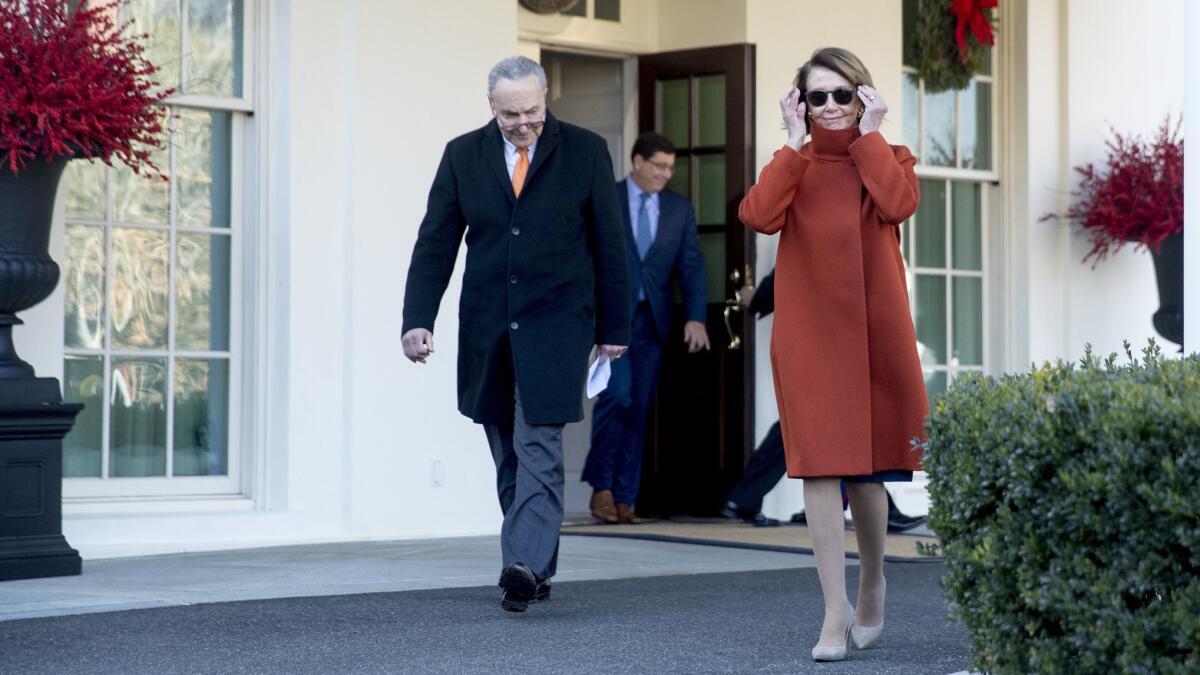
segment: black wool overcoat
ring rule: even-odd
[[[511,424],[514,413],[514,379],[519,388],[525,420],[531,424],[560,424],[582,420],[582,396],[588,356],[593,344],[629,345],[630,310],[623,221],[619,212],[611,161],[605,142],[598,134],[560,121],[548,113],[520,197],[515,197],[505,163],[503,139],[495,120],[448,143],[435,177],[409,268],[403,310],[403,332],[422,327],[433,332],[435,319],[465,232],[467,255],[459,306],[458,409],[478,424]]]

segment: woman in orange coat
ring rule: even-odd
[[[780,101],[788,137],[740,205],[740,220],[760,233],[780,233],[775,275],[776,313],[771,344],[773,371],[790,477],[804,479],[804,502],[825,603],[824,624],[812,657],[817,660],[841,660],[851,643],[862,649],[877,639],[882,629],[886,586],[882,566],[888,504],[882,481],[910,480],[921,459],[912,439],[921,437],[928,406],[909,307],[898,225],[916,212],[919,196],[914,157],[906,147],[889,145],[877,131],[888,109],[861,60],[845,49],[827,48],[815,51]],[[838,482],[846,480],[861,558],[857,613],[848,600],[844,572],[844,527]]]

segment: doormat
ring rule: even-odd
[[[784,523],[777,527],[755,527],[749,524],[721,519],[647,520],[640,524],[565,524],[560,532],[564,535],[630,538],[635,539],[808,554],[813,554],[809,529],[804,525]],[[935,537],[900,534],[887,534],[885,544],[885,560],[893,561],[936,560],[941,558],[920,552],[920,547],[930,547],[939,543]],[[846,557],[858,558],[858,550],[854,532],[848,530],[845,534]]]

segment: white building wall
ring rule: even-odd
[[[1112,137],[1109,126],[1124,134],[1153,135],[1168,114],[1177,121],[1183,110],[1185,0],[1156,0],[1150,3],[1115,2],[1111,0],[1071,0],[1067,3],[1066,78],[1063,93],[1067,125],[1067,155],[1070,168],[1091,162],[1102,164],[1107,153],[1104,143]],[[1135,251],[1129,246],[1094,267],[1079,262],[1091,247],[1086,235],[1076,231],[1066,252],[1067,288],[1065,323],[1067,340],[1065,358],[1079,358],[1085,343],[1092,343],[1099,353],[1120,352],[1122,339],[1129,339],[1136,354],[1151,336],[1170,354],[1178,349],[1155,332],[1150,316],[1158,309],[1158,296],[1151,257],[1148,251]],[[1072,170],[1068,190],[1078,183]]]
[[[264,152],[266,227],[267,341],[260,395],[267,397],[264,444],[244,450],[259,458],[260,473],[248,483],[249,498],[68,505],[64,533],[86,558],[350,539],[444,536],[496,532],[500,521],[490,455],[482,431],[456,411],[457,300],[463,258],[446,294],[435,333],[438,352],[425,367],[404,360],[399,346],[404,282],[430,184],[446,142],[487,122],[486,73],[497,60],[516,52],[516,4],[475,0],[470,6],[376,1],[329,3],[316,0],[269,1],[267,88]],[[39,308],[37,338],[61,346],[62,295]],[[38,356],[39,371],[61,376],[62,346]]]
[[[1017,337],[1006,368],[1021,371],[1030,363],[1059,358],[1077,359],[1088,342],[1101,354],[1121,350],[1122,339],[1128,339],[1136,352],[1152,336],[1171,354],[1176,348],[1155,334],[1150,317],[1159,308],[1151,255],[1128,247],[1095,266],[1080,262],[1090,249],[1087,236],[1064,222],[1039,221],[1045,214],[1064,211],[1079,180],[1072,167],[1104,160],[1111,126],[1124,134],[1152,134],[1168,113],[1176,116],[1182,113],[1184,90],[1184,0],[1161,0],[1148,5],[1100,0],[1060,0],[1056,2],[1014,2],[1011,6],[1019,18],[1012,28],[1025,34],[1017,39],[1011,75],[1014,81],[1011,105],[1014,183],[1012,256],[1025,256],[1025,260],[1009,260],[1015,292],[1012,328]],[[1124,96],[1129,91],[1152,93]]]
[[[245,449],[260,460],[246,499],[69,506],[63,529],[86,557],[345,539],[462,535],[498,530],[491,460],[481,430],[455,411],[457,300],[461,268],[451,281],[435,333],[438,352],[427,366],[408,364],[399,350],[404,279],[430,182],[446,140],[486,122],[485,73],[495,61],[518,50],[518,34],[529,52],[558,25],[522,23],[516,2],[422,3],[261,0],[269,6],[265,119],[265,173],[267,296],[264,363],[251,364],[262,376],[261,444]],[[1124,130],[1150,132],[1168,111],[1182,110],[1184,0],[1158,0],[1152,9],[1104,0],[1014,0],[1005,6],[1003,63],[1000,68],[1002,185],[999,278],[1006,302],[1001,314],[1003,370],[1021,370],[1032,360],[1077,356],[1086,340],[1105,352],[1119,347],[1121,337],[1144,343],[1157,299],[1148,255],[1125,252],[1094,270],[1078,262],[1087,248],[1067,227],[1038,221],[1045,213],[1062,210],[1073,181],[1071,165],[1101,158],[1108,120]],[[777,100],[802,61],[818,46],[841,45],[861,55],[893,110],[882,132],[895,143],[900,137],[901,6],[891,0],[871,0],[854,6],[773,0],[709,3],[695,30],[687,30],[687,2],[663,0],[651,9],[641,5],[629,15],[651,26],[624,26],[617,37],[590,34],[573,43],[579,48],[630,53],[746,41],[757,45],[757,171],[782,143]],[[23,316],[31,325],[17,330],[18,349],[42,374],[61,377],[62,296],[61,291]],[[758,322],[757,438],[777,419],[768,355],[770,319]],[[785,481],[766,500],[768,514],[785,517],[802,506],[798,481]],[[760,236],[757,274],[764,275],[773,264],[776,239]],[[62,261],[61,216],[51,250]]]

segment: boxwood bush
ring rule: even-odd
[[[947,571],[943,584],[954,614],[970,631],[975,669],[996,673],[1165,673],[1200,672],[1200,355],[1168,360],[1152,341],[1137,360],[1125,344],[1126,357],[1100,360],[1089,349],[1079,364],[1047,364],[1028,373],[999,379],[966,373],[935,404],[928,422],[924,465],[930,477],[930,524],[941,539]]]

